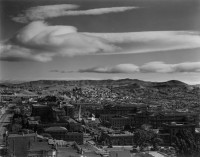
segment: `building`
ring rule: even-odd
[[[105,142],[102,142],[106,145],[133,145],[134,143],[134,134],[129,132],[119,133],[113,133],[103,132],[102,135],[102,140]]]
[[[100,117],[99,117],[102,122],[110,121],[111,117],[116,116],[116,114],[101,114]]]
[[[65,109],[66,115],[67,116],[72,117],[70,118],[74,118],[75,111],[75,107],[73,105],[67,104],[68,105],[64,105],[63,108]]]
[[[188,113],[172,112],[162,112],[158,113],[154,113],[151,115],[149,115],[149,124],[152,125],[153,128],[159,128],[163,127],[163,123],[179,122],[180,123],[190,123],[197,124],[197,115],[193,113]]]
[[[74,141],[78,144],[83,144],[83,139],[84,141],[83,137],[83,133],[79,132],[68,132],[65,136],[65,141]]]
[[[81,132],[68,132],[68,130],[64,127],[60,127],[56,126],[58,127],[50,127],[45,129],[45,133],[47,133],[51,135],[54,139],[59,140],[70,141],[74,141],[79,144],[83,144],[83,133]]]
[[[144,112],[138,112],[134,114],[135,119],[135,123],[134,126],[137,127],[141,127],[141,125],[146,124],[150,124],[154,129],[161,128],[163,127],[163,123],[169,123],[173,122],[184,123],[192,123],[197,125],[198,127],[198,118],[197,114],[193,113],[189,113],[173,112],[152,112],[146,111]]]
[[[53,147],[53,145],[49,145],[48,142],[33,142],[32,144],[31,142],[30,148],[29,148],[27,157],[56,157],[57,152],[56,151]]]
[[[70,118],[66,121],[68,124],[69,128],[68,128],[70,132],[78,132],[82,131],[82,126],[80,122],[78,122],[75,120],[71,118]]]
[[[149,124],[150,123],[149,120],[150,115],[152,115],[152,113],[147,111],[143,112],[141,111],[139,112],[138,112],[134,115],[135,119],[135,124],[133,125],[137,128],[139,128],[144,124]]]
[[[65,116],[66,116],[66,112],[65,112],[64,108],[60,108],[52,107],[52,117],[54,121],[54,122],[58,122],[62,121]]]
[[[39,124],[39,121],[37,120],[28,120],[28,128],[32,130],[36,131],[37,128]]]
[[[45,133],[47,133],[51,135],[54,139],[61,140],[65,140],[65,135],[66,135],[68,131],[65,127],[55,126],[54,127],[50,127],[45,129]]]
[[[133,105],[124,105],[126,106],[114,105],[116,106],[107,105],[106,107],[105,105],[103,109],[98,109],[94,111],[95,113],[95,114],[99,115],[104,114],[108,114],[123,115],[130,114],[138,112],[137,111],[137,106]]]
[[[107,114],[104,114],[100,115],[100,122],[101,120],[102,124],[106,125],[109,121],[109,123],[113,128],[121,129],[125,127],[124,126],[128,125],[130,126],[134,126],[136,122],[135,121],[135,116],[133,115],[127,115],[125,116],[110,114],[111,115]]]
[[[118,129],[122,129],[125,127],[123,126],[130,125],[131,126],[135,124],[134,117],[122,116],[114,116],[112,117],[111,117],[109,121],[112,127]]]
[[[47,105],[33,104],[32,107],[32,111],[31,116],[35,117],[38,116],[40,117],[41,122],[49,122],[53,120],[53,116],[51,107]]]
[[[124,151],[110,151],[109,153],[109,157],[131,157],[132,156],[130,152],[131,151],[126,151],[128,150]]]
[[[27,157],[28,153],[28,151],[30,148],[31,143],[36,142],[37,140],[37,136],[34,132],[33,134],[21,134],[23,135],[17,134],[12,134],[8,135],[7,139],[7,143],[5,144],[7,144],[8,154],[9,156],[22,157]]]

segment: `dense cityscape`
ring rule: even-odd
[[[41,157],[45,156],[52,157],[60,157],[69,156],[73,157],[84,156],[93,157],[108,156],[112,157],[116,156],[149,157],[166,157],[193,156],[198,157],[200,152],[200,119],[199,115],[200,89],[198,85],[189,85],[179,81],[173,80],[165,82],[148,82],[137,80],[124,79],[120,80],[109,80],[93,81],[89,80],[77,81],[34,81],[15,84],[9,83],[1,83],[1,156],[32,157]]]
[[[200,0],[0,0],[0,112],[0,157],[200,157],[200,20]]]

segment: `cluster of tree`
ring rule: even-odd
[[[10,131],[17,132],[21,130],[22,129],[27,129],[29,126],[27,118],[27,116],[20,113],[22,112],[18,111],[16,112],[15,112],[12,118],[12,122],[8,129]]]
[[[173,138],[174,141],[173,145],[175,148],[178,155],[178,156],[183,157],[199,157],[200,155],[200,149],[192,133],[191,132],[191,131],[184,129],[182,129],[177,132],[177,133]]]
[[[154,149],[152,150],[158,150],[158,146],[163,143],[163,140],[159,138],[155,132],[153,130],[145,128],[144,126],[143,128],[139,129],[136,130],[134,134],[134,138],[135,144],[136,147],[140,147],[139,148],[142,152],[146,147],[150,146]]]

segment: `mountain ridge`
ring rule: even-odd
[[[196,86],[196,85],[190,85],[181,81],[177,80],[172,80],[161,82],[145,81],[137,79],[133,79],[125,78],[127,79],[122,79],[114,80],[110,79],[100,80],[44,80],[28,81],[18,82],[14,81],[14,83],[11,82],[13,81],[5,82],[1,82],[0,84],[1,86],[4,85],[8,86],[11,85],[21,86],[26,85],[34,86],[35,85],[51,85],[55,84],[59,85],[64,84],[84,85],[121,85],[132,84],[136,84],[148,86],[185,86]],[[197,85],[198,86],[199,86],[198,84]]]

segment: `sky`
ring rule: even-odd
[[[149,81],[158,81],[179,80],[191,84],[200,84],[200,0],[97,0],[4,0],[0,0],[0,20],[0,80],[17,80],[21,81],[42,80],[76,80],[89,79],[93,80],[106,79],[121,79],[125,78],[138,79]]]

